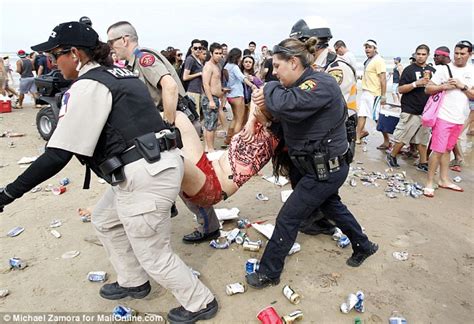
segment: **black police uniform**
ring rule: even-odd
[[[299,166],[301,177],[297,183],[292,194],[281,209],[277,218],[274,232],[263,254],[258,272],[274,280],[278,280],[283,269],[285,259],[295,241],[300,223],[318,208],[331,218],[336,224],[351,240],[354,251],[361,251],[370,250],[372,244],[362,230],[355,218],[341,201],[337,191],[343,184],[348,174],[349,168],[345,155],[348,149],[348,143],[344,124],[346,116],[346,109],[342,94],[336,82],[332,76],[307,68],[299,79],[289,88],[284,88],[279,82],[269,82],[264,89],[265,101],[267,109],[275,118],[280,120],[290,157],[305,156],[309,164]],[[325,165],[327,172],[327,180],[320,180],[325,176],[319,173],[320,181],[315,170],[310,168],[317,161],[310,159],[316,152],[323,152],[327,153]]]

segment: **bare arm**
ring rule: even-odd
[[[398,89],[401,94],[405,94],[419,87],[424,87],[428,84],[429,80],[430,79],[427,79],[423,78],[409,84],[405,84],[399,87]]]
[[[172,124],[175,122],[177,102],[178,102],[178,86],[173,78],[169,75],[164,75],[160,80],[159,85],[162,90],[162,101],[164,113],[164,120]]]
[[[202,76],[202,72],[199,72],[194,74],[190,74],[190,70],[185,69],[183,75],[183,80],[185,81],[189,81],[198,77]]]
[[[425,93],[431,95],[435,94],[442,91],[447,90],[455,89],[455,85],[454,85],[447,83],[443,83],[439,85],[434,84],[432,81],[430,81],[425,88]]]
[[[386,92],[386,74],[387,73],[383,72],[378,75],[379,77],[380,82],[381,86],[381,94],[382,98],[381,103],[384,104],[385,104],[386,100],[385,98]]]
[[[16,72],[20,74],[22,73],[22,61],[20,60],[16,62]]]

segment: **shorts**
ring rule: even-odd
[[[398,89],[399,85],[399,83],[393,83],[392,86],[392,93],[397,94],[399,93]]]
[[[196,111],[199,116],[200,116],[201,112],[200,106],[201,100],[201,94],[199,93],[188,92],[185,94],[192,98],[192,99],[196,106]]]
[[[369,91],[363,90],[361,95],[360,100],[358,107],[358,117],[368,117],[374,120],[378,120],[378,114],[380,110],[380,102],[381,96],[375,96]]]
[[[236,99],[240,98],[244,98],[241,96],[239,97],[227,97],[227,101],[230,103],[233,103]]]
[[[396,142],[405,144],[406,145],[411,143],[415,144],[428,145],[429,140],[430,136],[430,129],[421,125],[421,115],[415,115],[407,113],[402,112],[394,133],[394,138]]]
[[[27,78],[20,78],[20,83],[19,90],[20,94],[26,94],[30,92],[32,93],[36,93],[37,91],[37,89],[34,80],[35,82],[35,78],[33,77],[29,77]]]
[[[213,168],[211,160],[210,162],[204,152],[201,158],[196,165],[205,175],[206,179],[204,184],[197,194],[192,197],[183,192],[184,197],[189,201],[196,205],[200,207],[209,207],[217,203],[223,199],[224,192],[223,191],[219,180]]]
[[[463,126],[462,124],[456,124],[437,118],[435,124],[432,128],[432,133],[431,150],[438,153],[444,153],[448,152],[452,150],[456,144],[459,137],[462,132]]]
[[[205,95],[203,95],[201,101],[201,106],[203,114],[203,120],[204,120],[203,124],[204,128],[208,131],[215,131],[217,128],[219,102],[219,98],[215,96],[212,96],[215,104],[216,105],[216,109],[211,109],[208,97]]]

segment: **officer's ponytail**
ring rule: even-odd
[[[110,54],[110,49],[109,45],[100,41],[98,41],[96,47],[94,48],[88,48],[78,47],[78,48],[82,49],[91,60],[105,66],[111,66],[113,65],[113,61]]]
[[[310,67],[315,59],[312,53],[308,49],[307,45],[299,40],[293,38],[289,38],[284,40],[274,47],[274,55],[276,55],[281,59],[287,61],[295,56],[299,58],[304,68]]]
[[[317,48],[318,39],[314,37],[311,37],[305,41],[305,46],[308,52],[314,56],[316,52]]]

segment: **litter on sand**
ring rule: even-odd
[[[294,190],[284,190],[282,191],[281,192],[281,199],[283,203],[285,203],[293,191]]]
[[[263,179],[279,186],[284,186],[289,183],[288,179],[287,179],[283,176],[279,176],[277,180],[275,177],[276,176],[262,176]]]
[[[223,221],[228,220],[237,219],[240,211],[238,208],[235,207],[230,209],[225,208],[219,209],[215,209],[216,215],[219,221]]]

